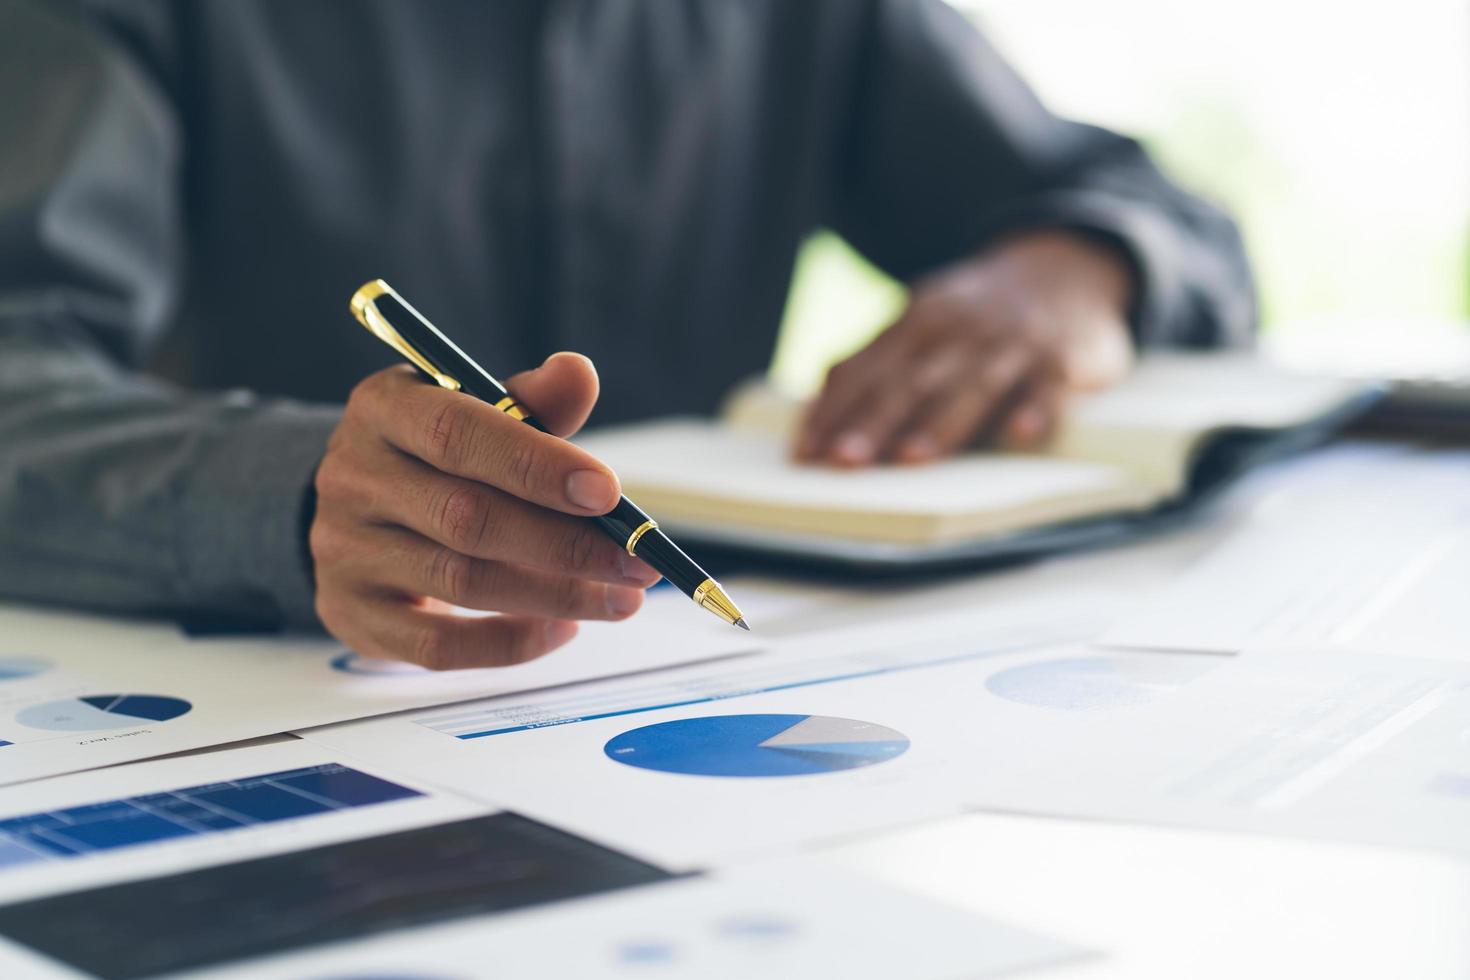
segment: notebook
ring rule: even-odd
[[[1388,392],[1355,427],[1367,433],[1394,436],[1448,437],[1457,441],[1470,434],[1470,321],[1398,315],[1390,320],[1379,317],[1338,317],[1296,322],[1265,337],[1269,357],[1285,366],[1310,367],[1312,371],[1356,378],[1373,378],[1385,382]]]
[[[674,418],[590,432],[576,441],[618,471],[624,491],[685,545],[700,542],[791,559],[873,568],[968,562],[1101,542],[1161,525],[1196,506],[1238,474],[1261,460],[1322,438],[1376,401],[1380,388],[1365,382],[1289,373],[1242,354],[1174,354],[1149,355],[1117,388],[1079,399],[1047,449],[1032,453],[974,452],[932,464],[845,470],[792,463],[788,447],[803,406],[758,383],[740,387],[717,419]]]

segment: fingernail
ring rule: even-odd
[[[612,481],[601,472],[590,470],[579,470],[573,472],[567,479],[566,489],[567,497],[575,506],[600,513],[605,513],[616,504],[616,489]]]
[[[833,443],[832,455],[841,461],[851,463],[865,463],[872,459],[875,449],[872,439],[862,432],[847,432],[839,436]]]
[[[545,627],[545,638],[548,648],[555,648],[565,644],[577,634],[578,628],[575,622],[564,620],[548,620]]]
[[[938,454],[938,446],[932,438],[926,435],[919,435],[909,439],[904,443],[900,453],[901,458],[910,462],[918,462],[931,459]]]
[[[1013,438],[1023,442],[1030,442],[1039,435],[1043,424],[1040,412],[1033,408],[1028,407],[1021,410],[1017,413],[1012,422],[1011,427]]]
[[[594,363],[587,355],[574,351],[558,351],[550,355],[543,361],[543,365],[550,363],[553,360],[566,358],[570,357],[578,359],[595,372],[596,368]]]
[[[660,579],[660,574],[642,560],[628,554],[624,551],[620,553],[620,573],[623,579],[640,587],[649,587]]]
[[[616,586],[605,586],[605,602],[608,613],[616,617],[621,617],[630,615],[638,610],[642,603],[642,591],[624,588]]]

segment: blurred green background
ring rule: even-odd
[[[1055,112],[1129,133],[1143,141],[1178,181],[1226,206],[1239,219],[1256,265],[1266,343],[1272,348],[1324,359],[1351,349],[1355,362],[1425,360],[1447,336],[1459,341],[1470,313],[1470,4],[1462,0],[1408,0],[1389,6],[1296,0],[1238,0],[1230,4],[1191,4],[1168,0],[960,0],[955,5],[973,19]],[[866,263],[839,239],[824,232],[808,243],[797,266],[771,379],[794,394],[812,391],[831,362],[860,346],[900,310],[905,291]]]

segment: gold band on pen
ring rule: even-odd
[[[625,549],[630,556],[636,557],[635,549],[641,537],[649,531],[659,526],[655,520],[649,519],[632,532],[625,545]]]
[[[494,403],[493,407],[518,421],[523,421],[531,415],[513,396],[508,395]]]

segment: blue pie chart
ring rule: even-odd
[[[404,662],[367,658],[353,652],[346,652],[337,656],[330,661],[331,668],[340,672],[359,675],[374,676],[428,674],[434,673],[425,668]]]
[[[1119,653],[1102,656],[1068,657],[1023,664],[999,671],[985,681],[988,692],[1007,700],[1028,706],[1077,711],[1136,707],[1172,694],[1221,663],[1224,658],[1208,655],[1176,653]]]
[[[51,668],[51,662],[42,658],[29,656],[22,656],[0,655],[0,682],[23,679],[45,672]]]
[[[16,720],[27,727],[49,731],[78,732],[111,730],[170,720],[191,711],[191,703],[182,699],[158,695],[108,694],[58,700],[29,706],[16,713]]]
[[[687,718],[636,728],[612,738],[603,749],[613,761],[638,768],[678,774],[730,777],[770,777],[812,775],[872,766],[896,758],[909,748],[909,739],[895,730],[869,722],[815,715],[787,714],[744,714]]]

